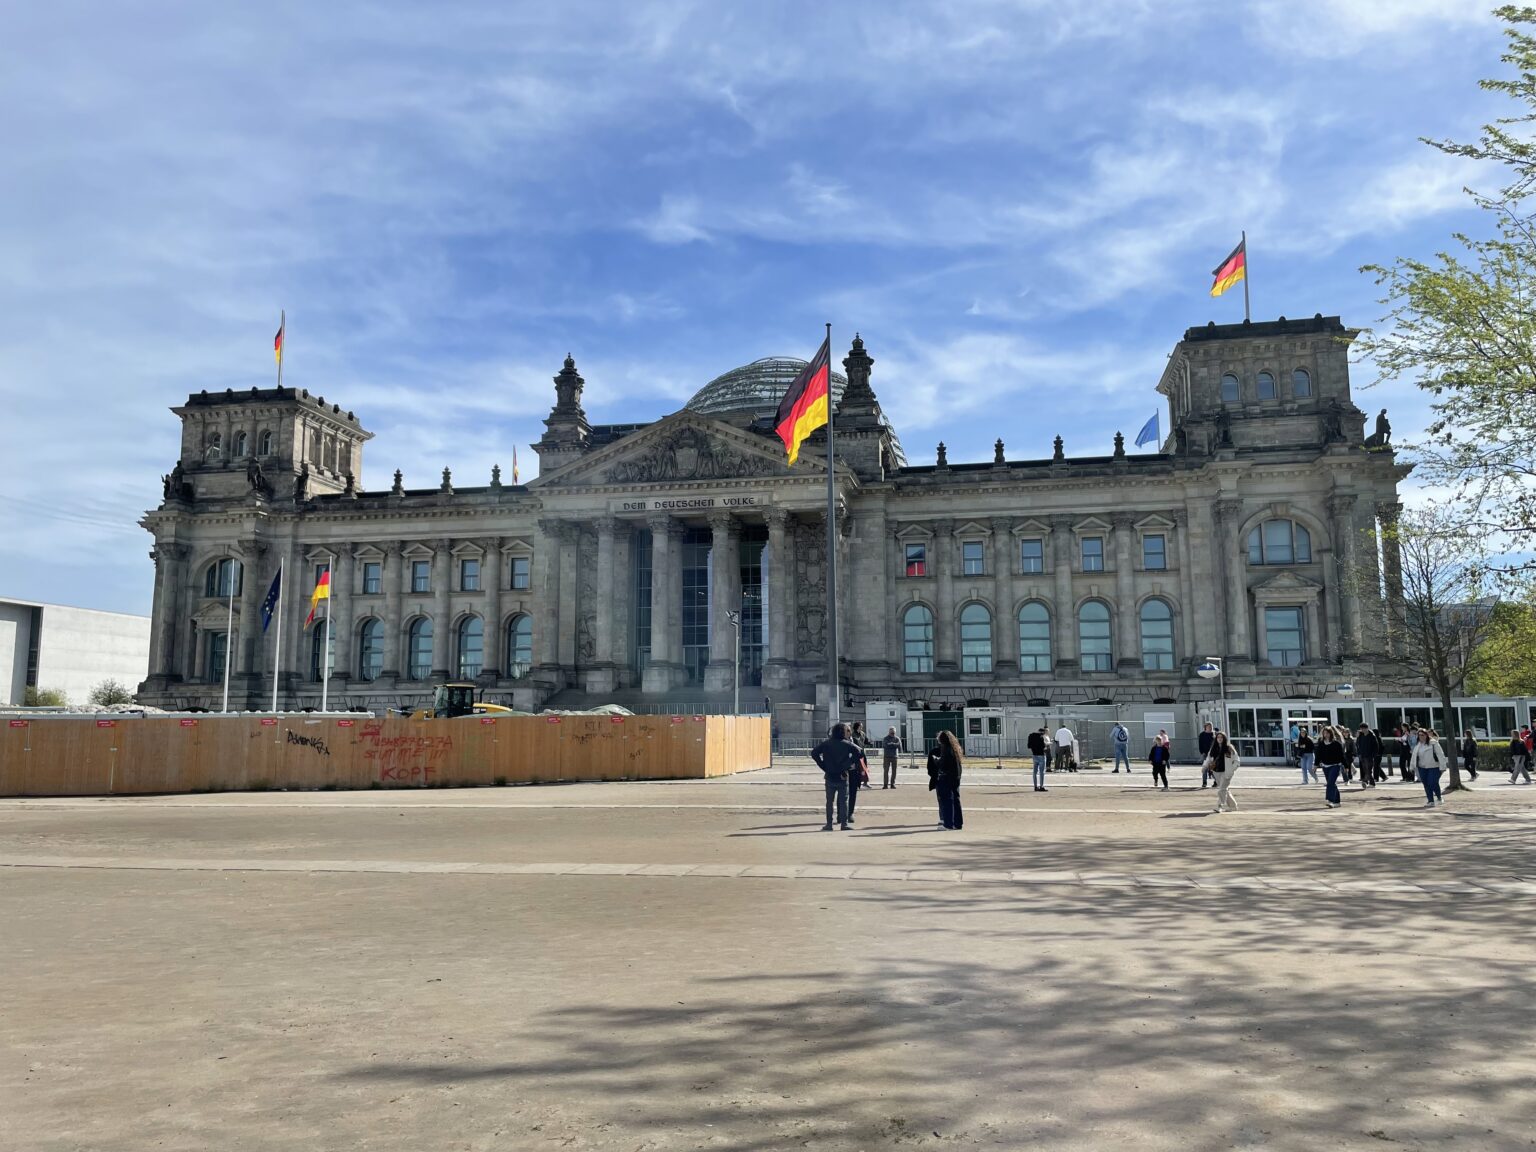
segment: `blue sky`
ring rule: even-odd
[[[1241,293],[1209,299],[1210,271],[1247,228],[1255,319],[1337,313],[1359,327],[1382,314],[1361,264],[1435,252],[1455,228],[1481,229],[1460,188],[1497,182],[1416,142],[1419,135],[1467,137],[1505,107],[1475,84],[1497,70],[1501,39],[1488,4],[1446,0],[974,0],[759,4],[706,2],[117,4],[10,4],[1,48],[0,395],[7,416],[0,465],[0,594],[147,613],[152,583],[148,535],[134,526],[178,454],[175,405],[195,390],[272,384],[271,341],[280,307],[290,318],[286,380],[354,410],[377,438],[365,448],[364,486],[433,483],[446,464],[460,484],[483,483],[517,443],[526,480],[563,355],[577,357],[593,422],[649,419],[675,409],[714,375],[763,355],[810,355],[830,319],[840,358],[857,328],[876,360],[873,384],[916,464],[946,440],[951,461],[988,458],[999,435],[1013,458],[1044,456],[1059,432],[1069,455],[1106,453],[1117,428],[1132,436],[1159,404],[1153,390],[1168,352],[1187,326],[1242,319]],[[1389,407],[1401,439],[1425,424],[1425,404],[1403,384],[1360,391],[1375,375],[1361,364],[1354,376],[1361,408]]]

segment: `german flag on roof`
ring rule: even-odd
[[[789,465],[796,462],[801,444],[812,432],[828,423],[830,396],[830,348],[828,340],[824,340],[818,352],[795,379],[780,402],[774,425],[787,450]]]
[[[1245,238],[1213,272],[1214,280],[1210,293],[1211,297],[1218,297],[1231,287],[1246,278],[1246,243]]]

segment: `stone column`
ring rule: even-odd
[[[766,514],[769,536],[768,551],[769,555],[767,592],[769,617],[769,650],[763,673],[763,688],[781,690],[789,687],[794,614],[793,588],[794,580],[794,561],[791,541],[793,537],[789,513],[780,508],[770,508]]]
[[[726,512],[714,512],[708,518],[712,535],[710,637],[709,662],[705,669],[704,690],[716,692],[730,691],[733,682],[735,653],[735,633],[729,614],[740,610],[739,526],[734,516]]]
[[[155,567],[151,614],[151,649],[148,673],[149,678],[161,676],[165,671],[163,654],[166,633],[165,606],[167,575],[170,564],[167,547],[157,542],[148,554]]]
[[[1218,569],[1225,592],[1228,631],[1226,650],[1230,658],[1241,660],[1254,660],[1254,650],[1248,635],[1248,604],[1245,555],[1239,550],[1237,536],[1241,506],[1240,500],[1222,499],[1216,502],[1214,552],[1219,557]]]
[[[1074,535],[1072,531],[1072,517],[1056,516],[1051,519],[1051,535],[1054,584],[1053,631],[1056,667],[1069,673],[1076,670],[1080,665],[1072,577]]]
[[[303,626],[313,585],[313,573],[298,539],[291,539],[284,543],[282,620],[273,624],[283,628],[281,665],[274,670],[280,679],[279,708],[296,706],[299,690],[294,681],[301,683],[307,680],[310,638]]]
[[[1198,660],[1210,656],[1223,656],[1229,651],[1225,639],[1225,610],[1224,561],[1217,546],[1217,533],[1211,501],[1196,496],[1187,502],[1186,511],[1188,527],[1186,544],[1182,554],[1188,566],[1190,595],[1196,587],[1201,588],[1201,603],[1197,606],[1191,597],[1186,613],[1192,620],[1195,643],[1191,655]]]
[[[340,549],[334,554],[330,610],[334,614],[331,623],[334,652],[334,659],[331,675],[333,685],[339,680],[344,682],[353,677],[353,654],[352,639],[353,617],[353,557],[348,549]]]
[[[1113,518],[1115,550],[1115,574],[1118,642],[1116,663],[1118,668],[1137,669],[1142,666],[1140,647],[1139,620],[1135,599],[1132,543],[1133,519],[1130,514],[1116,514]]]
[[[955,604],[953,582],[954,552],[953,521],[945,519],[935,522],[934,546],[937,576],[935,616],[935,673],[941,675],[958,675],[957,643],[958,623],[955,617]]]
[[[1016,596],[1014,581],[1016,564],[1013,554],[1012,520],[1000,517],[992,519],[992,564],[995,612],[994,627],[994,668],[1000,671],[1013,671],[1017,669],[1019,658],[1019,628],[1016,613]]]
[[[652,533],[651,618],[651,658],[642,676],[642,690],[649,693],[663,693],[672,689],[677,675],[680,646],[681,559],[679,548],[682,528],[667,515],[654,515],[647,520]]]
[[[534,606],[533,633],[533,658],[535,666],[541,670],[546,678],[554,678],[559,686],[564,686],[563,678],[559,672],[559,634],[561,626],[559,592],[561,569],[561,554],[559,536],[564,524],[554,520],[541,520],[538,525],[540,533],[535,551],[532,596]]]
[[[559,535],[560,557],[559,615],[563,624],[558,640],[559,662],[568,673],[576,668],[578,633],[581,616],[578,600],[580,531],[576,524],[563,524]]]
[[[435,681],[457,678],[456,655],[454,651],[450,597],[452,570],[451,540],[439,539],[432,542],[433,555],[432,582],[434,643],[433,650],[433,677]]]
[[[482,676],[488,680],[496,679],[503,670],[502,650],[504,642],[504,632],[502,624],[503,562],[501,537],[489,537],[480,542],[484,552],[481,575],[483,632],[483,657]]]
[[[1376,513],[1380,523],[1380,532],[1386,594],[1384,621],[1387,652],[1395,653],[1402,641],[1399,634],[1403,617],[1404,591],[1402,569],[1401,547],[1398,538],[1398,524],[1403,505],[1394,501],[1383,501],[1376,504]]]
[[[1197,618],[1203,614],[1196,609],[1188,515],[1182,508],[1172,513],[1175,525],[1180,605],[1178,613],[1183,658],[1197,663],[1204,658],[1204,653],[1197,651],[1200,645],[1196,631]]]
[[[233,667],[236,674],[259,675],[260,667],[258,638],[260,634],[260,609],[265,593],[261,558],[266,546],[255,541],[237,543],[236,553],[241,565],[241,594],[237,637],[230,638],[238,645],[234,651]]]
[[[154,670],[165,677],[180,677],[185,673],[176,658],[183,629],[183,606],[185,598],[186,563],[191,551],[187,545],[173,543],[159,543],[154,552],[157,565],[157,604],[155,620],[157,650]]]
[[[381,565],[381,578],[385,596],[383,627],[383,664],[379,681],[394,682],[403,677],[404,669],[401,657],[403,641],[402,601],[405,577],[401,545],[397,541],[383,545],[384,556]]]
[[[615,559],[618,524],[615,517],[605,516],[596,520],[597,540],[595,592],[596,600],[594,622],[594,655],[595,667],[583,670],[583,685],[588,694],[600,695],[612,693],[617,688],[617,631],[615,626],[618,604],[618,576]]]

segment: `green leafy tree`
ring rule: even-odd
[[[99,707],[134,703],[135,699],[133,691],[117,680],[109,678],[94,687],[89,696],[89,703]]]
[[[62,707],[68,704],[67,696],[62,690],[33,687],[27,687],[24,694],[24,705],[31,707]]]
[[[1503,601],[1494,610],[1492,624],[1475,669],[1468,679],[1468,691],[1475,694],[1488,693],[1506,697],[1536,696],[1536,603],[1529,599],[1523,602]]]
[[[1490,222],[1487,237],[1454,234],[1455,246],[1428,260],[1402,258],[1391,264],[1365,266],[1385,292],[1382,302],[1389,310],[1379,331],[1365,334],[1356,347],[1376,361],[1383,379],[1409,379],[1433,396],[1434,418],[1424,442],[1414,446],[1421,476],[1450,489],[1470,530],[1503,535],[1514,554],[1524,550],[1522,536],[1536,530],[1536,275],[1536,217],[1528,201],[1536,192],[1536,36],[1536,7],[1506,5],[1494,12],[1506,25],[1507,50],[1501,59],[1516,70],[1513,78],[1482,80],[1483,89],[1507,95],[1521,107],[1517,113],[1484,126],[1476,143],[1424,140],[1442,152],[1502,167],[1504,184],[1493,194],[1468,193]],[[1513,554],[1491,568],[1507,572],[1529,567],[1526,559]]]

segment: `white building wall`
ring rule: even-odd
[[[19,705],[24,701],[27,659],[29,648],[29,635],[32,606],[0,601],[0,705]]]
[[[6,665],[0,676],[11,676],[11,703],[20,703],[24,692],[27,649],[25,621],[32,607],[42,607],[37,682],[40,689],[60,689],[71,704],[87,704],[92,690],[104,680],[115,679],[134,691],[148,674],[151,622],[149,617],[54,605],[34,605],[22,602],[0,601],[0,621],[12,619],[12,613],[21,613],[15,655],[7,660],[4,625],[0,622],[0,663]]]

